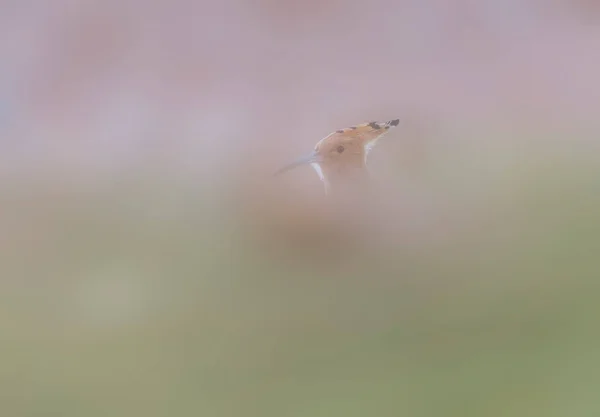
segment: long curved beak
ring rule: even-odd
[[[273,175],[275,176],[279,175],[296,167],[313,163],[319,162],[318,155],[314,151],[310,154],[302,157],[290,163],[276,171]]]

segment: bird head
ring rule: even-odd
[[[330,134],[318,142],[311,153],[298,159],[283,167],[274,174],[278,175],[298,166],[309,164],[313,167],[328,189],[331,183],[352,180],[356,178],[364,177],[366,173],[366,166],[367,156],[380,138],[392,128],[399,124],[399,119],[386,122],[370,122],[338,130]]]

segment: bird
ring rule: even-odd
[[[234,205],[242,210],[244,222],[251,237],[258,239],[256,247],[263,247],[268,255],[276,257],[290,255],[292,259],[324,260],[331,262],[341,261],[360,248],[372,248],[371,237],[377,230],[381,215],[378,211],[380,207],[380,190],[371,181],[367,166],[367,159],[371,151],[382,137],[392,129],[400,124],[400,118],[384,122],[370,121],[334,131],[318,141],[310,153],[287,164],[271,173],[274,179],[294,168],[309,166],[313,168],[324,185],[324,194],[308,189],[302,191],[289,186],[283,181],[267,181],[259,174],[252,182],[252,175],[244,179],[250,182],[243,199]]]
[[[380,193],[371,180],[367,164],[369,154],[381,138],[393,128],[400,124],[400,118],[383,122],[375,121],[366,122],[334,131],[318,141],[310,153],[283,166],[272,174],[277,177],[294,168],[309,165],[313,168],[324,185],[324,198],[308,199],[300,195],[285,200],[276,206],[275,212],[270,210],[269,222],[279,231],[282,238],[275,240],[280,247],[284,240],[292,240],[305,248],[321,255],[343,254],[362,246],[370,246],[368,237],[377,231],[380,218]]]
[[[372,121],[337,130],[318,141],[312,152],[287,164],[276,171],[273,175],[277,176],[294,168],[304,165],[310,165],[316,172],[324,185],[325,194],[338,193],[342,191],[362,189],[369,183],[369,172],[367,168],[367,157],[378,141],[383,136],[392,128],[399,125],[399,118],[384,122]]]

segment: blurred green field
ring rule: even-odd
[[[0,415],[5,416],[295,416],[578,416],[600,416],[600,306],[598,299],[600,271],[600,167],[592,154],[545,154],[535,158],[530,150],[505,169],[486,168],[486,155],[439,155],[421,174],[420,187],[430,187],[438,197],[453,199],[452,206],[467,213],[449,236],[412,247],[408,243],[338,268],[270,256],[243,234],[211,193],[144,173],[99,186],[67,185],[56,180],[4,181],[0,186],[2,237],[0,241]]]

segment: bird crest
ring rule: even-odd
[[[393,127],[398,126],[399,118],[385,122],[369,122],[337,130],[331,133],[319,141],[315,146],[313,152],[288,164],[277,171],[275,176],[301,165],[311,165],[325,184],[326,193],[333,183],[358,181],[367,174],[366,166],[367,156],[379,139]]]

